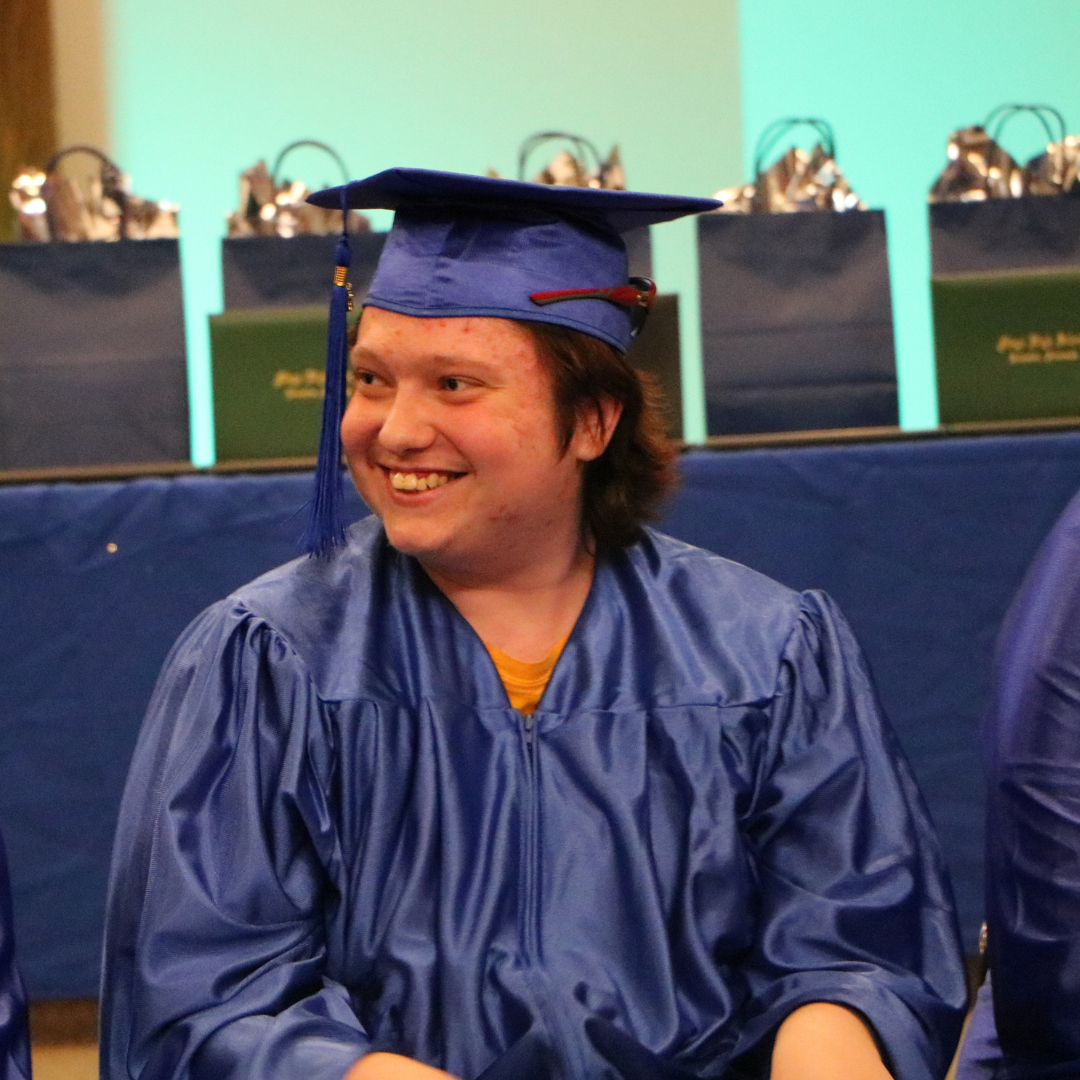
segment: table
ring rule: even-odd
[[[202,608],[256,575],[295,556],[310,473],[145,477],[119,482],[0,485],[0,820],[11,861],[19,961],[34,998],[95,995],[103,906],[112,833],[129,757],[157,671],[176,635]],[[727,452],[693,451],[682,456],[684,485],[660,526],[675,535],[752,566],[796,588],[823,587],[837,599],[864,644],[882,699],[926,794],[954,881],[966,942],[972,948],[981,918],[982,802],[977,726],[989,699],[993,642],[1003,614],[1039,544],[1080,482],[1080,432],[1035,435],[936,439]],[[359,500],[351,496],[352,513],[364,513]]]

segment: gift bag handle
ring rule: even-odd
[[[350,174],[341,156],[331,147],[323,142],[311,139],[299,139],[289,144],[278,154],[271,171],[271,179],[275,192],[278,188],[280,182],[279,177],[280,171],[286,157],[293,151],[302,147],[308,147],[322,150],[333,158],[341,172],[343,184],[347,185],[350,181]]]
[[[557,140],[568,140],[574,147],[576,159],[587,166],[587,157],[591,155],[595,169],[600,170],[603,163],[594,144],[582,136],[560,131],[542,131],[534,134],[525,139],[519,150],[518,159],[518,180],[524,180],[526,167],[529,156],[544,143]]]
[[[128,215],[127,198],[122,170],[104,153],[93,146],[78,144],[60,150],[53,154],[46,164],[45,171],[47,178],[52,177],[62,160],[72,154],[83,153],[97,158],[100,164],[100,177],[103,195],[112,199],[117,205],[120,211],[120,239],[128,239]],[[53,224],[50,220],[50,232],[53,232]]]
[[[992,110],[982,125],[995,142],[999,142],[1001,133],[1009,120],[1022,113],[1029,113],[1035,116],[1042,125],[1047,135],[1049,143],[1062,143],[1066,134],[1066,124],[1060,111],[1053,106],[1040,104],[1005,103]],[[1048,115],[1056,121],[1059,133],[1056,139],[1048,119]]]
[[[768,125],[759,137],[755,151],[754,164],[754,178],[762,174],[764,158],[773,151],[777,143],[794,128],[801,126],[813,127],[818,133],[826,154],[830,158],[835,159],[835,138],[831,125],[821,118],[805,117],[789,117],[779,119]]]

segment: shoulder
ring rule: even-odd
[[[409,589],[413,573],[406,561],[387,544],[381,525],[372,515],[350,528],[347,544],[325,558],[300,557],[253,580],[207,610],[188,630],[187,637],[197,632],[207,647],[214,648],[207,635],[217,640],[217,651],[228,647],[228,640],[239,633],[246,638],[258,636],[278,666],[291,663],[306,668],[320,698],[331,699],[355,695],[356,664],[374,630],[372,612],[402,585]]]
[[[687,599],[697,596],[710,603],[720,596],[730,599],[741,597],[751,603],[787,609],[800,604],[800,593],[751,568],[652,529],[645,529],[645,539],[629,550],[628,555],[639,571],[665,587],[688,593]]]
[[[379,520],[371,515],[349,529],[347,544],[334,550],[329,556],[321,558],[302,556],[272,570],[236,590],[228,599],[237,602],[284,633],[301,639],[312,632],[311,619],[325,620],[330,610],[341,605],[346,600],[364,605],[369,603],[380,566],[385,560],[387,545]]]
[[[729,635],[736,629],[758,641],[778,647],[783,645],[807,605],[808,594],[798,592],[746,566],[649,529],[644,540],[628,552],[628,560],[638,581],[659,602],[674,609],[685,623],[711,628],[714,633]]]
[[[608,563],[594,617],[612,619],[612,629],[620,628],[625,639],[651,659],[648,668],[654,698],[674,703],[691,701],[729,705],[763,702],[776,694],[786,653],[814,618],[821,596],[800,593],[748,567],[649,529],[641,541]]]

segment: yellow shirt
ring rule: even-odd
[[[507,693],[511,705],[524,715],[532,714],[538,705],[551,674],[569,635],[559,641],[547,657],[537,662],[527,662],[516,659],[490,646],[485,644]]]

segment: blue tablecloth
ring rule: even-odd
[[[111,483],[0,487],[0,825],[8,842],[20,963],[35,998],[95,994],[107,863],[119,797],[136,732],[158,668],[175,636],[200,609],[250,578],[293,556],[311,478],[303,473],[259,476],[192,476]],[[1080,433],[1003,438],[955,439],[727,453],[694,452],[683,458],[685,482],[663,525],[668,532],[748,564],[795,587],[825,587],[842,605],[868,654],[883,700],[923,785],[946,849],[969,946],[981,919],[981,790],[976,727],[988,699],[992,646],[1001,617],[1040,541],[1080,482]]]

